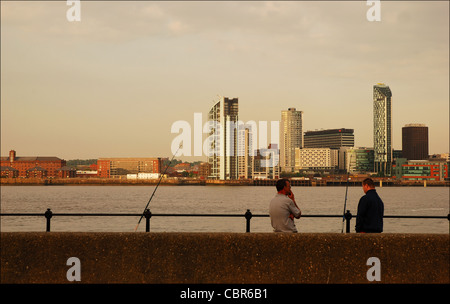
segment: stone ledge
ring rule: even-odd
[[[77,257],[80,261],[81,284],[133,283],[170,284],[174,283],[193,284],[299,284],[308,283],[317,284],[376,283],[427,284],[431,283],[450,284],[449,263],[449,234],[350,234],[316,233],[283,234],[269,233],[150,233],[140,232],[132,233],[44,232],[2,232],[1,237],[1,283],[73,283],[68,281],[66,275],[70,267],[66,261],[71,257]],[[369,282],[366,275],[371,266],[366,264],[370,257],[377,257],[380,262],[380,282]]]

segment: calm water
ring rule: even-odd
[[[55,213],[132,213],[141,214],[153,191],[155,186],[1,186],[1,213],[44,213],[48,207]],[[275,193],[275,187],[219,186],[160,186],[149,207],[152,213],[197,213],[244,214],[248,208],[254,214],[268,214],[268,203]],[[449,212],[449,188],[439,187],[384,187],[376,189],[385,203],[385,215],[433,215],[446,216]],[[151,217],[151,232],[245,232],[245,218],[190,217]],[[293,187],[293,191],[303,214],[342,214],[345,197],[345,187]],[[51,221],[51,231],[94,231],[133,232],[140,217],[62,217],[54,216]],[[384,233],[449,233],[449,223],[447,219],[384,219]],[[340,232],[342,227],[342,218],[302,218],[295,221],[299,232]],[[7,217],[1,218],[1,231],[45,231],[45,217]],[[349,187],[348,194],[347,207],[355,216],[359,199],[363,194],[362,187]],[[252,218],[251,223],[251,232],[272,232],[269,218]],[[138,231],[145,231],[145,218],[140,223]],[[354,232],[355,218],[351,222],[351,231]]]

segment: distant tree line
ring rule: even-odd
[[[188,163],[192,166],[198,165],[198,164],[202,163],[202,161],[198,161],[192,162],[184,161],[176,159],[173,159],[173,160],[170,166],[173,167],[178,164],[183,163]],[[163,160],[163,167],[165,168],[169,164],[170,160],[166,159],[167,160]]]

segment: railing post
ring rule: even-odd
[[[350,233],[350,221],[352,217],[352,215],[348,209],[345,214],[346,224],[346,233]]]
[[[44,215],[46,219],[46,232],[49,232],[50,230],[50,220],[52,217],[52,212],[50,208],[48,208],[46,212],[45,211]]]
[[[447,218],[449,222],[449,234],[450,232],[450,212],[447,216]]]
[[[250,221],[252,217],[252,214],[248,208],[245,214],[246,222],[246,232],[249,233],[250,231]]]
[[[150,219],[152,215],[149,209],[145,209],[144,214],[144,216],[146,220],[146,232],[150,232]]]

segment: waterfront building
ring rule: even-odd
[[[450,163],[450,153],[441,153],[439,154],[434,154],[429,157],[430,160],[435,160],[437,159],[446,161]]]
[[[57,170],[57,177],[60,178],[71,178],[78,177],[76,168],[68,166],[63,166]]]
[[[252,179],[253,155],[252,151],[253,147],[253,138],[252,125],[246,124],[248,125],[240,124],[238,130],[238,173],[239,179]]]
[[[96,170],[76,170],[76,177],[85,178],[93,178],[98,177],[98,171]],[[96,167],[97,169],[97,166]]]
[[[393,157],[393,163],[397,162],[396,161],[396,159],[401,158],[403,158],[403,154],[402,150],[399,150],[393,149],[393,153],[392,151]]]
[[[316,171],[329,170],[333,170],[337,169],[338,165],[338,160],[339,150],[335,149],[327,148],[295,148],[295,171],[305,170]]]
[[[211,165],[207,162],[203,162],[198,165],[198,177],[202,179],[206,179],[210,174],[211,169]]]
[[[393,168],[393,172],[397,179],[408,180],[421,180],[438,181],[442,181],[448,178],[449,169],[449,164],[444,160],[408,160],[405,158],[401,158],[403,159],[398,159],[396,163]]]
[[[257,149],[254,156],[252,156],[252,179],[279,179],[280,175],[280,166],[279,157],[280,153],[277,144],[270,144],[267,149]]]
[[[297,111],[296,108],[290,108],[286,111],[284,109],[281,113],[280,140],[280,166],[282,171],[287,172],[293,172],[295,168],[295,154],[296,148],[302,148],[303,144],[302,111]]]
[[[183,172],[190,172],[191,170],[191,164],[189,163],[180,163],[173,166],[173,170],[180,173]]]
[[[339,169],[346,172],[350,171],[350,173],[374,173],[374,149],[365,147],[352,148],[342,147],[339,152]]]
[[[374,171],[383,175],[390,176],[391,174],[393,156],[392,155],[392,93],[388,85],[380,83],[373,86],[373,131],[374,153]]]
[[[19,170],[16,169],[9,166],[1,166],[0,169],[1,174],[1,178],[15,178],[19,177]]]
[[[15,176],[21,178],[33,177],[40,178],[54,178],[58,177],[58,170],[66,165],[66,161],[57,157],[27,156],[16,156],[16,150],[11,150],[8,157],[1,157],[1,167],[9,167],[18,170],[18,173],[12,173],[7,175]],[[9,168],[8,171],[12,171]]]
[[[333,129],[310,131],[305,132],[304,137],[304,148],[334,148],[338,149],[342,147],[354,147],[354,129],[348,129],[342,128],[340,129]]]
[[[29,178],[46,178],[48,175],[48,170],[45,169],[39,166],[36,166],[32,168],[26,170],[26,177]]]
[[[428,127],[423,124],[406,124],[402,129],[402,153],[403,157],[409,160],[427,160],[429,156],[428,148],[429,144],[428,139]]]
[[[225,180],[234,179],[238,179],[238,159],[237,155],[238,149],[237,139],[238,111],[238,98],[219,97],[219,98],[210,109],[208,116],[210,122],[217,124],[210,126],[209,143],[208,163],[209,163],[211,167],[209,179],[216,179]]]
[[[122,176],[127,176],[127,174],[150,173],[161,173],[162,162],[161,158],[99,158],[97,162],[98,172],[98,177],[109,178],[118,178]]]

